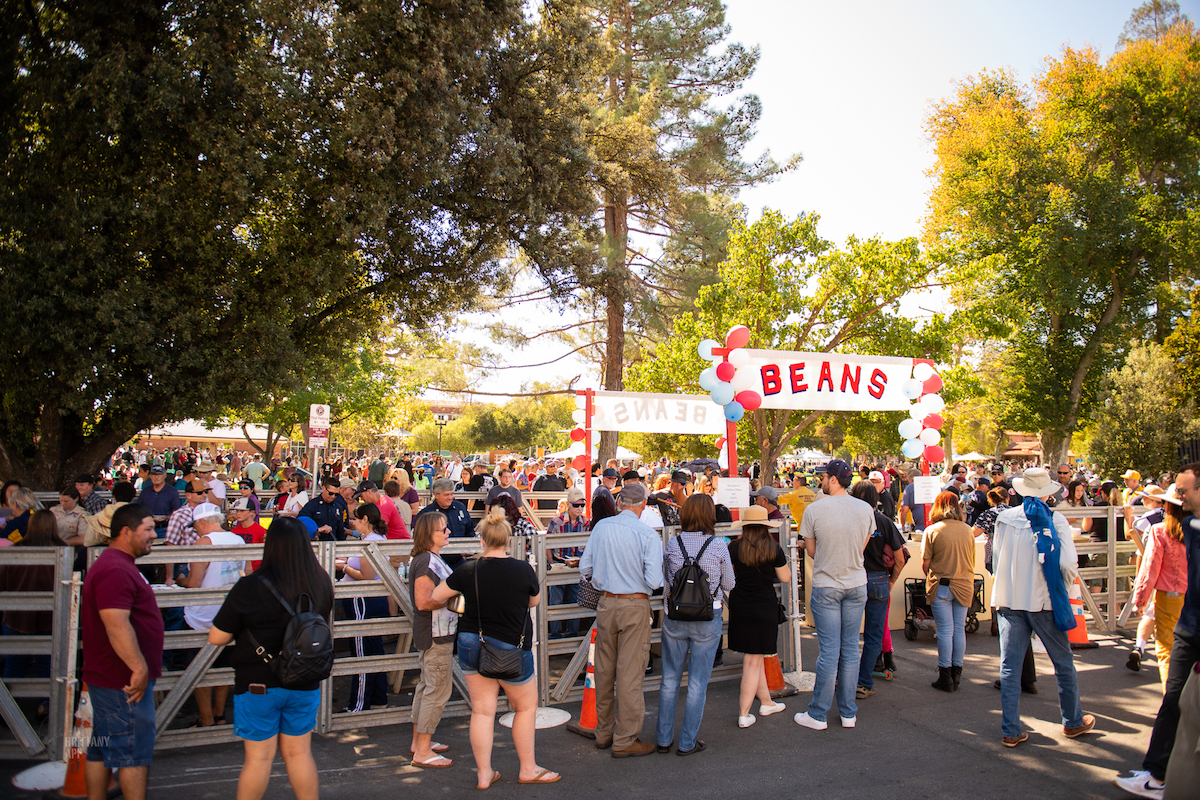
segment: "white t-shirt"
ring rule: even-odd
[[[223,501],[226,499],[226,485],[220,480],[214,477],[208,484],[209,488],[213,492],[214,496]]]
[[[241,578],[245,561],[220,561],[208,563],[200,588],[212,588],[231,585]],[[213,621],[222,604],[215,605],[187,606],[184,611],[185,621],[193,630],[209,630]],[[225,531],[218,531],[206,535],[214,546],[231,546],[244,545],[245,542],[240,535]]]
[[[282,511],[289,512],[294,511],[298,513],[308,502],[308,497],[306,491],[300,490],[294,497],[290,497],[286,502]]]
[[[852,589],[867,584],[862,552],[875,529],[874,509],[865,502],[846,494],[828,496],[807,506],[800,525],[799,538],[815,540],[816,549],[813,561],[813,588]]]

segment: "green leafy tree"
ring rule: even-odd
[[[64,475],[98,469],[120,443],[149,425],[257,403],[265,394],[288,398],[306,387],[295,376],[296,363],[338,359],[382,318],[423,328],[471,304],[480,287],[502,277],[499,261],[515,246],[545,279],[574,270],[595,253],[579,223],[594,207],[577,80],[590,53],[587,22],[570,2],[539,3],[530,15],[521,0],[430,0],[416,4],[367,0],[353,4],[133,0],[127,3],[83,0],[69,4],[6,2],[0,6],[0,194],[0,293],[10,310],[0,360],[0,473],[46,489],[61,485]]]
[[[921,329],[898,312],[900,298],[931,285],[937,265],[920,251],[915,238],[896,242],[850,238],[844,248],[835,250],[817,234],[815,214],[790,220],[769,209],[753,224],[735,226],[730,238],[728,259],[720,267],[720,282],[701,288],[693,314],[675,320],[675,334],[659,346],[658,357],[631,368],[631,388],[640,391],[699,393],[698,376],[705,365],[696,352],[702,338],[722,338],[730,327],[741,324],[751,329],[750,348],[826,352],[834,351],[939,358],[945,354],[944,338],[940,334],[940,321]],[[745,415],[738,428],[739,461],[761,457],[764,481],[773,479],[777,458],[825,412],[758,409]]]
[[[1156,40],[1132,41],[1103,64],[1095,51],[1066,49],[1027,90],[1006,72],[985,72],[962,83],[954,99],[936,105],[927,123],[936,147],[935,184],[926,231],[928,241],[959,248],[964,282],[956,300],[962,308],[981,303],[1013,329],[1004,363],[1010,388],[998,411],[1001,425],[1018,430],[1040,431],[1047,460],[1064,460],[1073,431],[1096,403],[1101,376],[1119,362],[1124,342],[1170,329],[1157,315],[1174,313],[1155,302],[1162,286],[1194,273],[1200,257],[1195,215],[1200,184],[1200,42],[1190,24],[1177,24]]]
[[[1174,330],[1164,343],[1167,353],[1174,359],[1178,376],[1181,396],[1195,398],[1200,396],[1200,288],[1192,290],[1190,314],[1179,321]]]
[[[1147,475],[1156,475],[1179,467],[1178,446],[1181,440],[1200,431],[1200,422],[1195,419],[1194,400],[1183,401],[1179,394],[1178,376],[1173,361],[1160,345],[1152,342],[1134,344],[1124,365],[1106,374],[1103,403],[1097,405],[1089,440],[1089,455],[1101,474],[1112,476],[1131,468]]]

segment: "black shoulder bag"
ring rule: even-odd
[[[478,671],[481,676],[504,681],[510,681],[520,678],[523,672],[523,649],[524,629],[517,648],[513,650],[507,650],[494,647],[485,640],[482,628],[482,606],[478,583],[478,573],[484,560],[482,556],[476,560],[474,575],[477,609],[479,613],[479,631],[480,649]]]

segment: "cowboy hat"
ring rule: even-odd
[[[1023,496],[1042,498],[1055,493],[1062,489],[1062,485],[1051,479],[1050,474],[1044,467],[1033,467],[1024,471],[1021,477],[1014,478],[1012,482],[1013,489],[1019,494]]]
[[[739,514],[739,520],[731,523],[731,527],[741,529],[748,525],[762,525],[771,528],[779,527],[783,521],[779,519],[774,520],[768,519],[768,511],[763,507],[758,505],[740,509]]]

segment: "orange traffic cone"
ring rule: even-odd
[[[595,697],[595,680],[594,676],[595,644],[596,631],[593,626],[590,636],[589,652],[585,676],[584,692],[579,723],[568,722],[566,726],[568,730],[587,738],[595,739],[596,735],[597,715]]]
[[[71,746],[65,781],[59,796],[66,797],[86,797],[85,765],[87,748],[91,738],[93,711],[86,683],[81,685],[80,699],[71,736]]]
[[[1099,647],[1098,643],[1089,641],[1086,624],[1083,613],[1082,588],[1078,576],[1069,593],[1070,601],[1076,625],[1072,630],[1068,631],[1068,638],[1072,649],[1087,649]]]
[[[784,679],[778,654],[764,656],[764,669],[770,696],[774,699],[785,697],[797,694],[799,690],[787,683]]]

